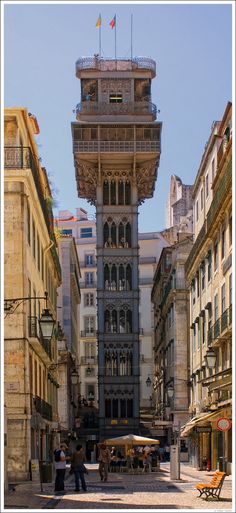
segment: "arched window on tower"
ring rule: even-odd
[[[116,247],[117,244],[116,239],[116,225],[114,221],[113,220],[111,227],[111,242],[114,248],[115,247]]]
[[[129,222],[126,225],[126,231],[125,236],[126,242],[128,245],[128,247],[131,247],[131,226]]]
[[[125,203],[126,205],[130,205],[131,203],[131,186],[130,181],[127,180],[125,184]]]
[[[126,267],[126,290],[132,290],[132,271],[131,266],[129,263]]]
[[[108,245],[109,241],[109,226],[107,222],[105,222],[103,230],[104,246],[105,248]]]
[[[113,264],[111,270],[111,290],[117,290],[117,272],[116,265]]]
[[[125,274],[124,267],[121,263],[119,266],[119,290],[121,291],[126,289],[125,278]]]
[[[105,180],[103,183],[103,204],[105,205],[109,205],[109,184],[108,180]]]
[[[108,264],[105,264],[104,269],[104,288],[105,290],[109,290],[110,288],[110,272]]]
[[[118,183],[118,204],[120,205],[124,205],[124,187],[125,185],[123,181],[121,179]]]
[[[112,205],[116,205],[116,181],[114,180],[112,180],[110,184],[110,188],[111,200],[110,204]]]

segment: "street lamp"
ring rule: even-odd
[[[70,373],[71,381],[72,385],[77,385],[78,381],[78,374],[75,368],[74,368],[71,373],[71,375]]]
[[[209,369],[213,369],[215,367],[216,363],[216,359],[217,357],[215,352],[212,348],[208,348],[207,352],[206,353],[204,358],[205,358],[206,365]]]
[[[48,308],[45,308],[42,313],[41,316],[41,317],[38,322],[40,322],[39,323],[43,338],[48,341],[50,342],[51,339],[53,334],[55,323],[54,319]]]

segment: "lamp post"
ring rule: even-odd
[[[217,355],[213,349],[214,348],[208,348],[208,349],[205,355],[205,360],[207,368],[211,369],[215,368],[216,364]]]

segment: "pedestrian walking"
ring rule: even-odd
[[[108,469],[111,459],[111,457],[110,452],[105,443],[99,443],[98,445],[99,451],[99,455],[98,459],[99,463],[99,472],[101,480],[102,481],[106,482],[108,477]]]
[[[66,455],[67,446],[65,443],[61,443],[59,448],[54,451],[54,466],[56,471],[55,486],[55,491],[58,492],[64,492],[64,482],[66,470],[66,461],[71,458],[67,458]]]
[[[87,491],[87,489],[85,479],[85,473],[89,473],[88,472],[84,464],[85,460],[85,454],[81,444],[80,446],[80,444],[76,446],[76,450],[73,454],[71,460],[71,466],[74,472],[75,482],[75,490],[76,492],[80,491],[80,480],[83,491]]]

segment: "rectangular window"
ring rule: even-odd
[[[109,102],[112,103],[122,103],[123,99],[123,97],[121,93],[110,93],[109,98]]]
[[[212,308],[210,305],[210,308],[208,310],[208,344],[210,341],[209,336],[211,331],[212,323]]]
[[[198,329],[198,349],[200,348],[201,340],[201,331],[200,320],[199,318]]]
[[[80,237],[83,238],[88,238],[92,237],[92,227],[88,228],[81,228],[80,233]]]
[[[38,376],[37,369],[38,367],[37,362],[35,359],[34,366],[34,376],[35,380],[34,378],[35,393],[36,397],[38,394]]]
[[[89,401],[93,401],[95,398],[95,389],[94,385],[89,384],[88,386],[87,384],[87,400]]]
[[[30,246],[31,242],[31,218],[29,205],[27,205],[27,237],[28,243]]]
[[[205,180],[206,195],[206,199],[209,195],[209,177],[207,173]]]
[[[230,274],[229,277],[229,305],[233,304],[232,303],[232,274]]]
[[[214,321],[216,322],[218,319],[218,294],[216,294],[214,298]]]
[[[221,288],[221,314],[223,314],[226,308],[226,304],[225,291],[225,284],[223,284]]]
[[[44,282],[44,255],[43,248],[41,248],[41,273],[42,279]]]
[[[94,263],[94,255],[92,254],[86,254],[85,257],[85,264],[86,266],[93,265]]]
[[[205,312],[202,317],[202,343],[205,344],[206,330],[206,323]]]
[[[193,352],[197,351],[196,350],[196,324],[194,324],[193,333]]]
[[[198,200],[196,203],[196,221],[198,221],[199,217],[199,211]]]
[[[95,330],[95,317],[93,316],[88,316],[84,318],[84,325],[85,333],[88,334],[94,334]]]
[[[39,365],[39,397],[42,397],[42,372],[41,365]]]
[[[206,289],[205,288],[205,262],[204,262],[201,267],[201,271],[202,285],[202,290]]]
[[[211,165],[212,169],[212,183],[214,181],[215,175],[215,159],[213,159],[212,162],[212,167]]]
[[[33,257],[36,258],[36,236],[35,223],[33,219],[32,224],[32,237],[33,253]]]
[[[199,280],[199,273],[197,273],[196,277],[197,291],[197,297],[199,298],[200,293]]]
[[[86,272],[85,275],[85,286],[92,286],[94,283],[94,273],[92,272]]]
[[[40,271],[40,264],[41,250],[40,245],[39,236],[37,233],[37,262],[39,273]]]
[[[62,229],[61,231],[62,235],[71,235],[72,237],[72,229]]]
[[[216,240],[214,244],[214,269],[215,271],[218,269],[218,265],[219,261],[218,263],[219,258],[218,249],[218,240]]]
[[[201,212],[203,209],[203,189],[202,187],[200,195],[201,207]]]
[[[94,294],[92,293],[86,293],[88,294],[84,294],[84,306],[87,307],[94,306]]]
[[[210,250],[208,253],[208,283],[211,279],[212,275],[212,255]]]
[[[229,246],[233,245],[232,244],[232,214],[229,218]]]
[[[225,228],[222,228],[221,239],[221,259],[223,260],[225,256]]]
[[[96,356],[96,345],[95,343],[85,342],[85,357],[90,359],[94,359]]]
[[[195,279],[193,279],[192,286],[192,300],[194,306],[196,299],[196,286]]]

